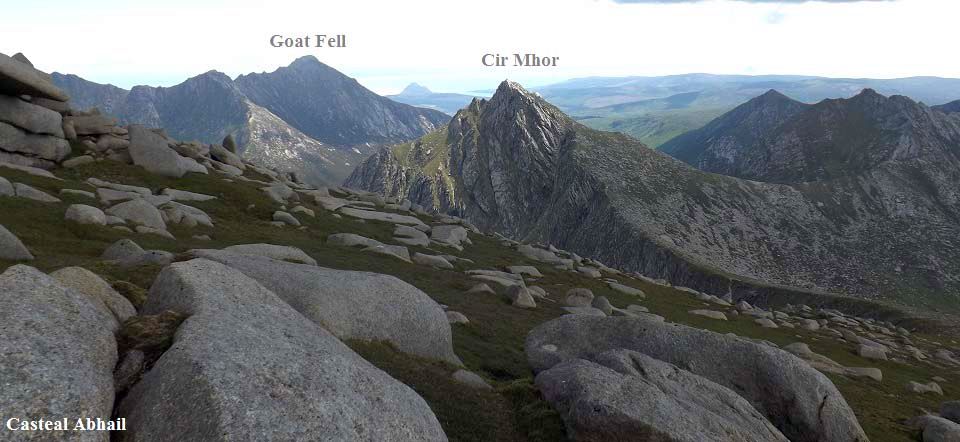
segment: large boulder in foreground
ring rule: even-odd
[[[110,420],[114,401],[113,370],[117,360],[116,340],[109,326],[113,319],[107,310],[79,292],[63,287],[53,278],[31,267],[16,264],[0,275],[0,387],[0,412],[4,419],[15,418],[23,420],[61,420],[66,417],[72,424],[78,417]],[[108,432],[71,432],[59,433],[5,433],[4,438],[29,439],[109,441]]]
[[[524,347],[530,364],[535,373],[547,370],[564,361],[575,359],[590,359],[603,352],[622,349],[635,351],[674,365],[728,388],[746,399],[792,441],[802,442],[851,441],[864,441],[868,440],[848,404],[830,380],[802,360],[784,351],[738,338],[676,324],[657,322],[644,318],[614,317],[597,317],[582,315],[567,315],[542,324],[529,333]]]
[[[192,255],[219,262],[239,270],[268,288],[294,309],[340,338],[390,342],[399,351],[427,358],[445,361],[458,365],[463,364],[453,351],[451,328],[441,307],[427,295],[415,287],[393,276],[366,272],[336,270],[310,265],[291,263],[258,256],[244,255],[218,250],[192,250]]]
[[[178,330],[173,344],[121,403],[119,414],[127,417],[128,429],[124,438],[134,441],[227,440],[252,440],[259,436],[273,440],[446,441],[446,437],[429,407],[415,392],[361,358],[323,328],[305,318],[263,286],[236,270],[202,258],[168,265],[155,280],[143,313],[156,314],[170,309],[190,315]]]
[[[536,384],[546,399],[558,409],[566,424],[572,440],[653,440],[695,442],[705,441],[752,442],[788,441],[775,427],[747,401],[729,389],[667,363],[636,352],[625,350],[612,350],[595,356],[593,360],[575,359],[562,362],[536,376]]]

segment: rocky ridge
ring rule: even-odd
[[[763,183],[704,173],[620,135],[592,130],[572,121],[554,107],[514,83],[504,82],[490,100],[476,100],[456,115],[448,127],[413,142],[380,151],[355,170],[346,185],[410,200],[440,213],[456,213],[481,227],[515,238],[554,244],[617,266],[720,295],[767,297],[810,296],[828,302],[825,291],[861,298],[884,298],[908,305],[946,305],[955,297],[958,272],[954,192],[958,168],[951,162],[935,165],[925,156],[893,163],[860,175],[810,183],[788,184]],[[782,111],[743,112],[756,121],[780,122],[802,108],[773,93],[757,100],[781,104]],[[933,188],[914,178],[924,165],[935,166]],[[898,106],[902,99],[875,99]]]
[[[178,85],[170,87],[137,86],[128,91],[113,86],[92,83],[74,75],[52,74],[53,82],[73,95],[72,107],[95,108],[125,124],[139,124],[151,127],[162,127],[175,139],[217,143],[229,134],[236,140],[238,152],[262,164],[300,173],[305,178],[317,183],[338,183],[369,153],[371,144],[399,142],[422,135],[449,119],[445,114],[393,102],[364,88],[354,80],[323,64],[313,57],[304,57],[272,73],[252,74],[232,79],[220,72],[212,71],[191,78]]]

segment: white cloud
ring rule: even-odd
[[[671,4],[620,4],[605,0],[491,0],[482,2],[441,0],[398,2],[366,0],[323,2],[312,0],[180,0],[142,4],[112,0],[86,0],[82,6],[65,0],[6,6],[0,33],[0,52],[24,51],[41,69],[75,73],[91,80],[129,86],[136,83],[170,85],[213,68],[231,75],[271,70],[309,53],[379,92],[396,92],[412,80],[439,91],[492,87],[505,77],[527,84],[542,84],[579,76],[659,75],[691,72],[812,74],[830,76],[896,77],[917,75],[960,76],[960,58],[951,57],[956,17],[960,15],[960,3],[953,0],[917,0],[890,2],[791,2],[775,4],[737,1],[711,1]],[[480,58],[485,53],[533,52],[560,57],[560,69],[482,68]],[[349,49],[275,49],[267,43],[272,34],[294,35],[320,33],[348,33]]]

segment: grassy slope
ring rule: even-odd
[[[599,116],[586,116],[590,112],[585,112],[584,116],[576,119],[581,123],[598,130],[621,132],[630,136],[653,148],[657,148],[664,143],[677,136],[705,125],[728,110],[727,108],[687,109],[654,110],[636,113],[618,114]]]
[[[916,363],[865,361],[854,354],[852,346],[817,333],[788,329],[764,330],[745,317],[725,322],[689,315],[686,311],[706,305],[677,290],[617,276],[623,283],[643,289],[648,297],[643,301],[608,289],[605,284],[529,261],[490,238],[471,234],[475,244],[462,252],[411,247],[411,251],[450,253],[477,261],[471,266],[458,265],[454,271],[436,271],[383,256],[366,254],[353,249],[325,245],[326,235],[348,231],[391,243],[391,224],[339,219],[308,201],[303,204],[317,212],[317,218],[296,215],[308,229],[277,228],[266,224],[277,205],[268,200],[253,183],[225,182],[221,176],[191,175],[178,181],[145,174],[141,169],[110,162],[102,162],[56,173],[67,180],[55,181],[0,168],[0,175],[56,194],[62,188],[93,190],[81,181],[90,176],[121,183],[147,186],[157,191],[167,186],[216,195],[219,200],[192,204],[206,211],[214,218],[217,228],[171,229],[178,241],[147,235],[129,234],[102,227],[81,227],[63,222],[63,213],[70,202],[97,204],[74,196],[57,205],[0,196],[0,222],[17,235],[39,259],[29,264],[48,272],[67,265],[83,265],[113,281],[126,280],[147,289],[160,268],[152,267],[122,269],[96,260],[99,255],[112,241],[129,236],[145,248],[180,252],[193,248],[217,248],[232,244],[262,242],[293,245],[303,249],[325,267],[356,270],[369,270],[394,275],[420,288],[436,300],[468,316],[470,324],[453,326],[455,350],[469,369],[487,378],[496,387],[494,392],[477,392],[449,380],[454,367],[406,356],[381,343],[349,342],[351,346],[366,358],[421,393],[434,410],[451,440],[557,440],[563,437],[562,423],[532,386],[532,376],[521,347],[526,334],[537,325],[563,313],[556,301],[569,287],[584,287],[609,298],[616,307],[638,303],[674,322],[771,341],[780,345],[803,340],[814,350],[848,366],[875,366],[883,370],[884,382],[830,376],[845,395],[873,441],[904,441],[914,436],[899,422],[918,413],[917,408],[936,409],[942,400],[960,398],[959,372]],[[502,295],[468,295],[463,292],[477,283],[462,273],[469,268],[498,268],[508,265],[535,264],[545,275],[538,284],[551,294],[535,310],[513,308]],[[946,396],[921,396],[905,392],[906,381],[928,382],[932,376],[943,376],[951,382],[942,383]],[[213,241],[192,240],[191,234],[211,234]],[[913,337],[923,347],[921,340],[938,337]],[[0,262],[0,270],[12,263]]]

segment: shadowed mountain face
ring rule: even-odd
[[[936,106],[932,106],[932,109],[938,110],[945,113],[956,113],[960,112],[960,100],[956,100],[945,104]]]
[[[218,143],[228,134],[233,134],[241,150],[251,159],[283,170],[300,171],[309,180],[319,183],[336,183],[342,181],[357,163],[369,154],[371,144],[394,143],[419,137],[450,118],[439,112],[393,102],[366,89],[354,80],[319,62],[313,57],[305,57],[272,73],[246,75],[234,80],[219,72],[210,71],[169,88],[137,86],[128,91],[113,86],[94,83],[73,75],[54,74],[54,82],[73,96],[72,105],[77,108],[98,107],[104,112],[118,117],[124,123],[135,123],[164,128],[173,138]]]
[[[761,181],[790,183],[836,179],[873,170],[885,163],[927,159],[936,159],[954,167],[960,147],[960,119],[934,111],[903,96],[884,97],[869,88],[849,99],[831,99],[812,105],[805,105],[772,91],[732,110],[702,128],[677,137],[661,146],[662,150],[702,170]]]
[[[237,78],[236,83],[240,90],[255,103],[267,109],[307,135],[329,144],[350,146],[371,143],[393,143],[415,138],[433,130],[449,120],[449,116],[437,111],[418,108],[395,102],[376,94],[360,85],[357,81],[325,65],[312,56],[298,58],[289,66],[270,73],[243,75]]]
[[[957,235],[960,231],[960,166],[923,148],[908,157],[896,149],[876,157],[897,157],[860,168],[861,172],[809,183],[787,184],[762,183],[702,172],[620,134],[595,131],[572,121],[556,108],[513,83],[504,82],[489,101],[476,100],[456,115],[447,128],[375,154],[352,173],[346,185],[403,197],[444,212],[460,213],[482,227],[523,239],[548,242],[588,256],[595,256],[621,267],[718,293],[746,290],[759,284],[773,284],[815,291],[831,291],[859,297],[891,297],[914,305],[941,305],[957,301],[960,267]],[[757,99],[771,105],[772,109],[741,109],[744,118],[760,126],[782,124],[809,108],[773,93]],[[751,140],[761,136],[763,131],[742,130],[732,139]],[[852,100],[863,110],[884,101],[867,97]],[[871,112],[893,120],[884,106]]]

